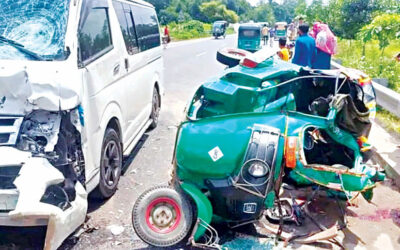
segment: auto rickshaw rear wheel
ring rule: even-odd
[[[145,242],[156,247],[170,247],[184,242],[189,236],[193,223],[193,208],[189,197],[181,191],[167,186],[158,186],[145,191],[137,200],[133,208],[132,215],[132,223],[135,231],[139,237]]]

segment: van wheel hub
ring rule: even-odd
[[[119,175],[120,158],[119,154],[119,150],[117,145],[115,141],[109,141],[104,151],[104,158],[103,156],[104,164],[104,179],[107,185],[111,187],[115,185],[118,179]]]

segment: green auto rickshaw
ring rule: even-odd
[[[257,51],[261,49],[261,39],[262,37],[261,26],[257,24],[243,24],[239,26],[238,44],[238,48],[252,52],[253,52]]]
[[[278,40],[280,38],[286,38],[287,36],[287,26],[288,26],[287,22],[277,22],[276,24],[275,22],[276,34],[275,39]]]
[[[156,186],[142,193],[135,203],[132,213],[132,223],[139,238],[155,247],[179,247],[186,244],[196,247],[220,249],[218,231],[210,224],[226,224],[230,229],[253,223],[264,217],[264,212],[280,210],[282,206],[280,196],[282,184],[291,184],[294,188],[307,186],[327,190],[346,200],[360,193],[366,200],[370,200],[377,182],[384,181],[385,175],[376,166],[368,164],[370,146],[364,143],[371,127],[369,101],[375,99],[374,92],[368,91],[373,85],[364,85],[365,80],[362,76],[344,71],[314,71],[271,57],[260,62],[244,57],[240,64],[225,70],[220,77],[211,79],[200,86],[188,106],[185,120],[178,128],[173,159],[170,186]],[[286,211],[287,216],[294,216],[295,210],[289,207]],[[292,234],[291,239],[305,237],[301,234]]]
[[[215,39],[218,39],[218,37],[222,37],[221,36],[225,38],[226,36],[226,31],[228,26],[228,22],[226,21],[217,21],[213,23],[212,32]]]

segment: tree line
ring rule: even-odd
[[[250,5],[248,1],[243,0],[147,0],[155,6],[161,24],[167,24],[173,22],[179,23],[194,20],[209,23],[219,20],[225,20],[231,23],[255,21],[253,22],[267,22],[271,24],[277,21],[285,21],[289,23],[296,18],[302,17],[311,24],[316,21],[321,21],[327,23],[335,34],[340,37],[348,39],[355,39],[361,28],[369,24],[376,16],[381,14],[400,13],[400,0],[394,0],[313,0],[311,5],[307,5],[306,0],[283,0],[280,4],[271,0],[262,0],[254,7]]]

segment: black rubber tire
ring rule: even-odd
[[[251,54],[250,53],[249,51],[243,50],[235,48],[223,48],[217,52],[217,61],[231,68],[238,65],[242,59]]]
[[[150,117],[152,120],[152,122],[149,127],[150,129],[154,129],[156,128],[158,124],[160,111],[161,105],[161,101],[159,92],[155,86],[153,90],[152,103],[152,111]]]
[[[102,146],[100,168],[100,181],[98,186],[94,192],[94,197],[101,199],[107,199],[114,195],[118,187],[119,180],[121,175],[122,167],[122,162],[123,158],[122,153],[122,146],[120,138],[117,132],[112,128],[108,128],[105,133]],[[118,159],[115,159],[115,176],[114,181],[112,185],[108,184],[105,175],[107,165],[106,167],[105,160],[106,162],[105,155],[106,147],[110,145],[111,142],[115,146],[117,151],[116,155],[117,155]]]
[[[139,238],[150,245],[157,247],[169,247],[179,245],[185,241],[190,235],[193,223],[193,208],[190,200],[183,191],[179,191],[167,186],[158,186],[150,189],[141,194],[135,203],[132,212],[132,223],[135,231]],[[146,217],[148,206],[154,201],[160,198],[168,198],[174,200],[180,209],[181,217],[176,227],[173,231],[165,233],[159,233],[152,230],[147,224]]]

